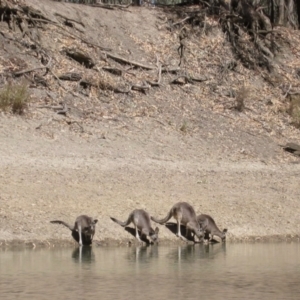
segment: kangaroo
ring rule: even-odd
[[[157,242],[158,240],[158,236],[159,228],[157,227],[156,226],[155,230],[151,227],[150,216],[147,212],[141,209],[136,209],[131,212],[127,220],[123,222],[111,217],[110,216],[111,220],[115,222],[123,227],[127,226],[131,223],[133,223],[135,227],[136,233],[136,239],[140,242],[142,243],[138,230],[142,231],[141,232],[141,235],[149,236],[150,238],[153,242]]]
[[[65,226],[71,230],[73,238],[78,242],[81,247],[84,243],[84,245],[88,245],[92,244],[92,242],[95,232],[96,224],[99,220],[93,218],[86,215],[81,215],[76,218],[75,223],[73,227],[66,223],[66,222],[58,220],[50,221],[50,223],[57,224],[61,224]]]
[[[204,214],[200,214],[202,215],[197,216],[197,220],[200,225],[202,229],[205,233],[205,238],[208,239],[211,241],[212,240],[214,235],[215,235],[221,238],[221,239],[223,243],[226,239],[227,228],[222,231],[218,228],[214,220],[211,216]],[[209,239],[209,233],[211,236],[211,238]]]
[[[162,224],[166,223],[171,217],[174,217],[177,221],[177,236],[184,240],[185,241],[187,241],[187,238],[183,237],[181,234],[181,224],[186,226],[186,237],[188,237],[188,232],[190,231],[194,233],[198,238],[200,240],[202,240],[204,235],[199,223],[198,224],[196,214],[192,206],[186,202],[178,202],[173,206],[169,212],[166,217],[160,220],[153,217],[151,217],[152,220],[157,223]]]

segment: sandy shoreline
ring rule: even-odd
[[[64,248],[74,248],[78,247],[78,243],[71,239],[67,240],[57,240],[53,239],[47,240],[4,240],[0,240],[0,249],[10,250],[23,249],[41,249]],[[287,235],[267,236],[262,237],[256,236],[246,236],[242,238],[232,238],[227,240],[226,243],[232,244],[233,243],[298,243],[300,240],[300,235],[291,235]],[[94,240],[91,247],[131,247],[150,246],[152,245],[140,244],[133,239],[129,238],[129,239],[120,240],[108,239],[98,240]],[[191,242],[187,243],[179,240],[164,239],[159,241],[158,246],[176,246],[193,245],[197,245],[198,243],[195,244]]]

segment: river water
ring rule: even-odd
[[[300,299],[300,244],[296,243],[287,244],[283,243],[239,244],[228,244],[171,246],[127,247],[87,247],[71,249],[62,248],[58,249],[10,250],[0,250],[0,298],[5,300],[16,299],[136,299],[234,299]]]

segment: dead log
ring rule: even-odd
[[[66,55],[76,61],[80,64],[84,66],[89,69],[93,68],[95,65],[95,64],[92,58],[87,54],[78,50],[72,49],[65,49],[64,51]]]
[[[171,84],[175,84],[182,85],[189,83],[193,84],[193,81],[198,82],[202,82],[208,80],[206,77],[201,77],[197,78],[190,76],[185,75],[181,75],[177,77],[170,82]]]
[[[65,73],[58,76],[58,77],[60,80],[75,81],[80,81],[82,79],[82,75],[78,73],[70,72],[69,73]]]

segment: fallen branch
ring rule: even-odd
[[[142,64],[137,62],[128,60],[119,56],[115,54],[104,52],[105,55],[110,58],[113,59],[118,62],[132,65],[136,67],[137,67],[148,70],[154,70],[155,68],[155,67],[147,65]]]
[[[144,85],[133,85],[131,86],[131,90],[141,91],[145,93],[147,89],[148,91],[151,87],[150,85],[146,84]]]
[[[46,66],[42,66],[29,69],[20,71],[18,72],[13,73],[12,75],[17,77],[26,73],[32,72],[40,69],[45,69],[43,68],[49,69],[51,62],[52,59],[50,57],[50,59]]]
[[[124,71],[118,68],[107,67],[103,67],[101,68],[105,71],[107,71],[113,74],[118,76],[122,76],[123,72]]]
[[[66,114],[68,110],[67,104],[63,102],[58,103],[60,104],[59,106],[47,105],[43,105],[35,107],[38,108],[44,108],[51,109],[55,111],[56,111],[57,114],[62,114],[66,115]]]
[[[184,75],[180,75],[170,82],[172,84],[178,84],[182,85],[184,84],[191,83],[192,85],[193,81],[198,82],[202,82],[208,80],[206,77],[200,78],[196,78],[189,76]]]
[[[162,73],[174,73],[174,74],[181,70],[181,68],[179,67],[174,67],[168,68],[170,67],[165,67],[161,69]]]
[[[88,6],[103,8],[105,9],[109,9],[114,10],[115,8],[120,9],[125,9],[127,8],[132,4],[130,3],[127,5],[114,4],[110,4],[96,3],[97,4],[92,4]]]
[[[83,22],[79,21],[78,21],[74,19],[69,18],[58,13],[55,13],[53,14],[64,19],[68,21],[76,23],[80,25],[85,28],[85,26]]]
[[[58,77],[60,80],[75,81],[80,81],[82,79],[82,75],[78,73],[70,72],[69,73],[65,73],[58,76]]]
[[[172,24],[172,26],[175,26],[185,22],[186,21],[192,18],[192,16],[189,16],[179,21]]]

